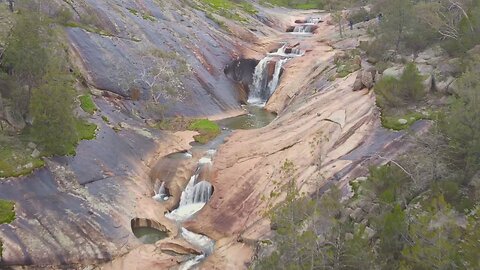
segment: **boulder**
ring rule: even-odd
[[[360,221],[364,214],[364,210],[363,212],[362,208],[358,208],[354,210],[353,213],[350,214],[350,216],[353,220]]]
[[[374,83],[374,75],[375,73],[372,74],[372,72],[368,70],[364,70],[363,72],[362,70],[361,80],[362,84],[369,89],[370,89],[373,87]]]
[[[401,118],[402,119],[398,119],[398,123],[402,125],[404,125],[408,123],[408,120]]]
[[[341,60],[344,60],[348,58],[348,54],[347,53],[343,51],[338,51],[340,52],[335,53],[334,58],[334,62],[337,63]]]
[[[35,143],[31,142],[30,141],[27,145],[27,147],[31,149],[35,149],[37,146]]]
[[[449,76],[457,77],[458,76],[462,73],[462,63],[461,59],[457,58],[452,58],[454,59],[449,59],[448,61],[440,63],[437,68],[436,72],[441,75],[446,77]]]
[[[476,46],[469,50],[467,53],[470,58],[472,58],[476,56],[480,56],[480,45],[476,45]]]
[[[355,81],[353,85],[353,91],[358,91],[363,89],[364,87],[362,80],[362,75],[363,71],[361,70],[357,72],[357,76]]]
[[[419,64],[418,66],[417,64],[417,70],[418,68],[420,74],[425,78],[423,82],[424,88],[429,91],[432,89],[433,85],[433,67],[430,65],[423,64]]]
[[[41,154],[39,150],[35,149],[34,150],[31,155],[32,158],[38,158],[40,155]]]
[[[403,72],[404,68],[403,66],[395,66],[384,70],[382,76],[386,76],[393,77],[397,79],[399,79],[401,76]]]
[[[450,76],[446,78],[437,79],[437,77],[435,77],[434,86],[434,90],[437,92],[445,94],[449,93],[449,89],[451,84],[455,81],[455,78],[454,78]]]
[[[365,229],[365,233],[368,239],[374,238],[372,237],[375,235],[376,231],[373,229],[367,226]]]
[[[5,107],[4,115],[5,119],[14,129],[18,131],[24,129],[26,126],[25,120],[23,118],[20,114],[15,111],[10,107]]]

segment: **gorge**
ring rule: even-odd
[[[347,57],[370,38],[367,28],[376,21],[362,22],[346,36],[340,36],[333,15],[323,10],[298,10],[261,5],[252,0],[256,13],[248,12],[238,6],[217,10],[201,1],[107,0],[55,1],[40,8],[46,14],[65,8],[72,13],[72,21],[62,26],[70,68],[77,75],[75,83],[78,90],[91,96],[96,109],[92,114],[76,109],[78,114],[97,126],[95,139],[81,141],[76,148],[75,155],[44,157],[45,166],[27,175],[0,179],[0,198],[15,202],[16,219],[12,223],[0,225],[1,254],[0,269],[7,269],[247,269],[273,235],[272,225],[267,217],[267,212],[284,199],[283,195],[273,196],[281,186],[293,180],[301,193],[308,194],[326,193],[332,186],[338,187],[345,198],[352,196],[351,182],[368,174],[369,167],[381,165],[407,150],[411,145],[407,133],[422,134],[430,127],[429,121],[418,121],[407,130],[398,131],[383,129],[373,90],[361,82],[359,91],[353,91],[359,74],[370,74],[371,64],[359,56]],[[194,141],[199,132],[182,126],[185,119],[205,119],[219,126],[218,134],[204,144]],[[340,76],[338,60],[342,57],[357,64],[358,68],[344,76]],[[166,128],[161,127],[165,119],[177,119],[181,128],[175,126],[175,120]],[[286,176],[283,167],[291,161],[295,169]],[[81,24],[87,17],[94,22]]]

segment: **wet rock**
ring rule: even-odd
[[[240,59],[233,61],[224,68],[224,74],[229,78],[234,81],[243,83],[248,85],[252,83],[253,78],[253,74],[257,65],[259,61],[255,59]]]

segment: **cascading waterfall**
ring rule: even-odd
[[[212,159],[216,152],[216,151],[210,148],[199,161],[195,171],[181,195],[179,207],[164,216],[179,223],[179,225],[190,218],[204,207],[209,200],[213,192],[213,186],[208,181],[199,179],[204,172],[208,172],[212,165]],[[214,245],[214,241],[206,236],[191,232],[181,226],[181,236],[189,243],[202,251],[201,255],[196,256],[192,259],[185,262],[180,266],[179,270],[188,270],[199,263],[213,252]],[[160,189],[164,188],[163,182]]]
[[[276,62],[275,69],[272,80],[270,81],[268,85],[269,93],[270,97],[273,94],[276,89],[278,85],[283,65],[289,60],[287,59],[282,59]]]
[[[277,52],[269,54],[259,62],[255,69],[253,76],[253,82],[250,88],[250,91],[248,99],[248,103],[256,105],[264,106],[266,102],[275,91],[278,85],[280,78],[282,70],[283,65],[292,57],[294,57],[293,54],[286,54],[285,49],[287,48],[287,44],[285,44],[277,50]],[[269,76],[268,65],[273,61],[275,61],[275,69],[271,80],[269,82]],[[301,52],[297,48],[295,52]],[[282,59],[278,59],[279,56]]]
[[[260,61],[256,67],[254,73],[252,86],[250,87],[250,91],[248,99],[248,103],[255,104],[263,104],[265,101],[265,90],[268,84],[268,75],[267,71],[268,63],[274,58],[267,56]]]

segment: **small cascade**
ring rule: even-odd
[[[277,87],[279,82],[280,77],[282,70],[283,65],[289,60],[287,59],[282,59],[276,62],[275,69],[272,80],[270,81],[268,85],[269,95],[270,96],[273,94]]]
[[[184,191],[182,192],[179,207],[171,212],[165,215],[168,218],[180,222],[187,220],[197,212],[203,208],[210,198],[213,192],[213,187],[208,181],[199,179],[202,172],[208,171],[212,163],[212,157],[215,152],[211,151],[207,151],[206,156],[202,157],[199,161],[195,173],[191,177]]]
[[[294,27],[293,32],[294,33],[299,34],[303,34],[312,33],[313,28],[312,25],[308,24],[303,24],[305,25],[298,25]]]
[[[304,52],[301,50],[295,47],[288,47],[288,45],[286,42],[285,44],[274,52],[268,53],[268,56],[274,56],[291,58],[296,57],[303,56]]]
[[[314,18],[310,17],[312,18],[308,18],[306,22],[312,24],[317,24],[321,22],[321,18]]]
[[[207,237],[206,236],[194,233],[182,227],[181,230],[181,234],[184,239],[195,247],[201,250],[202,254],[197,256],[192,259],[187,261],[180,266],[179,270],[187,270],[191,268],[199,263],[206,257],[212,253],[214,248],[214,241]]]
[[[154,190],[155,194],[152,198],[160,202],[168,200],[169,198],[168,194],[167,194],[165,186],[165,182],[162,182],[157,194],[156,190],[155,192]]]

